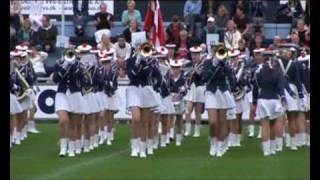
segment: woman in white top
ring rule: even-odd
[[[225,33],[224,37],[224,41],[226,48],[231,49],[229,48],[238,49],[239,47],[239,41],[242,37],[240,32],[237,30],[236,25],[233,20],[229,20],[227,24],[227,31]]]
[[[35,72],[38,77],[43,77],[47,75],[46,71],[44,67],[44,62],[47,58],[48,57],[48,53],[42,51],[38,51],[38,50],[35,46],[31,46],[33,47],[30,47],[31,53],[30,51],[30,56],[29,58],[33,66],[33,68]]]

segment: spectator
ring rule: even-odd
[[[292,23],[293,28],[294,27],[296,22],[297,17],[298,18],[302,18],[301,17],[303,13],[303,10],[301,5],[300,0],[288,0],[288,3],[281,5],[276,14],[277,16],[278,23]]]
[[[202,1],[200,0],[187,0],[184,6],[184,15],[185,23],[189,26],[190,30],[189,32],[189,36],[192,36],[193,32],[192,31],[194,26],[194,22],[197,21],[201,21],[200,17],[200,13],[202,6]]]
[[[10,25],[10,50],[11,52],[14,48],[15,50],[15,46],[19,43],[17,43],[17,38],[15,29]]]
[[[44,61],[47,59],[48,55],[47,53],[42,51],[37,51],[39,50],[36,46],[32,46],[30,47],[31,51],[29,58],[33,66],[33,68],[38,78],[39,77],[46,77],[47,75],[44,65]]]
[[[307,0],[306,3],[305,11],[304,15],[304,19],[307,26],[308,25],[309,27],[310,23],[310,0]]]
[[[34,46],[39,45],[38,33],[31,29],[32,24],[30,20],[29,19],[25,19],[23,22],[23,26],[20,30],[17,35],[18,41],[19,44],[23,43],[25,45],[30,46]]]
[[[47,16],[43,16],[42,21],[42,26],[39,30],[38,35],[39,33],[39,38],[40,44],[42,48],[45,52],[51,52],[55,51],[56,37],[57,39],[58,32],[56,27],[50,23],[50,18]]]
[[[229,48],[237,49],[239,46],[239,40],[242,39],[241,34],[238,30],[237,31],[236,25],[233,20],[229,20],[227,24],[227,31],[225,33],[224,37],[224,41],[226,48],[231,49]]]
[[[94,22],[97,31],[101,29],[108,29],[110,30],[113,25],[113,15],[107,12],[107,4],[103,2],[103,3],[100,4],[100,12],[96,13],[94,16]]]
[[[171,19],[171,23],[168,26],[166,30],[167,36],[166,35],[167,39],[167,43],[172,43],[177,44],[179,39],[179,34],[182,29],[184,29],[183,25],[181,24],[180,19],[178,15],[173,15]]]
[[[110,39],[110,35],[105,33],[104,33],[101,38],[101,42],[97,45],[97,48],[101,50],[107,50],[109,51],[110,49],[114,49],[114,47]],[[114,59],[116,59],[115,52],[114,54]]]
[[[250,17],[253,17],[253,24],[254,32],[257,33],[255,32],[263,33],[264,14],[264,13],[267,6],[267,2],[264,0],[255,0],[250,2],[250,13],[251,11]]]
[[[251,45],[250,51],[252,56],[254,54],[253,51],[254,49],[265,48],[263,44],[263,40],[264,40],[263,34],[259,33],[256,33],[254,41]]]
[[[125,41],[125,38],[123,34],[121,34],[118,36],[118,40],[114,45],[115,52],[116,56],[118,65],[119,63],[120,69],[120,74],[119,74],[121,78],[125,78],[126,72],[126,61],[129,57],[130,59],[131,52],[132,52],[130,44]]]
[[[32,24],[31,29],[32,29],[37,32],[38,32],[38,30],[42,25],[41,21],[43,14],[43,5],[44,1],[40,0],[36,0],[34,1],[30,1],[30,11],[29,18]]]
[[[303,47],[310,47],[310,31],[309,30],[305,32],[304,42],[303,43]]]
[[[277,35],[275,37],[274,35],[273,42],[273,43],[269,45],[269,49],[275,50],[278,49],[281,42],[281,37]]]
[[[203,17],[202,18],[202,24],[205,25],[206,25],[207,21],[207,18],[211,17],[215,17],[214,16],[216,13],[218,9],[218,6],[222,3],[218,0],[203,0],[202,2],[202,6],[201,13]]]
[[[298,34],[299,36],[299,40],[300,40],[299,44],[302,45],[303,45],[303,44],[305,40],[305,34],[308,30],[307,25],[306,27],[305,23],[303,19],[298,19],[296,24],[296,28],[291,31],[294,32]]]
[[[244,8],[241,6],[237,6],[236,11],[236,13],[234,17],[233,18],[234,21],[237,26],[237,28],[242,35],[247,35],[249,32],[249,19],[245,13]]]
[[[130,23],[131,20],[134,19],[137,21],[138,25],[139,26],[143,25],[142,22],[142,17],[140,11],[135,9],[135,1],[133,0],[128,0],[127,4],[127,8],[129,9],[123,11],[122,14],[121,19],[122,25],[126,27],[126,28],[129,27]]]
[[[241,54],[245,54],[247,59],[248,58],[250,57],[250,51],[248,47],[247,46],[246,40],[242,38],[242,39],[239,40],[239,50]]]
[[[299,40],[299,35],[295,33],[292,33],[290,37],[290,42],[293,44],[295,44],[299,46],[300,38]]]
[[[223,4],[221,4],[218,8],[218,12],[216,16],[215,17],[215,24],[218,32],[223,34],[226,29],[227,23],[229,19],[228,11],[227,10]]]
[[[219,31],[215,24],[215,19],[213,17],[209,17],[207,21],[207,25],[204,27],[205,37],[203,38],[206,38],[206,34],[219,34],[219,42],[222,42],[223,40],[223,31]],[[207,39],[203,39],[205,40]]]
[[[205,42],[206,38],[206,32],[205,32],[201,23],[202,22],[195,22],[194,24],[194,28],[192,36],[190,39],[192,39],[192,41],[198,45],[199,45],[204,42]]]
[[[242,7],[245,14],[249,14],[249,11],[250,1],[246,0],[237,0],[233,2],[231,6],[231,17],[235,16],[237,10],[236,10],[238,6],[241,6]]]
[[[190,59],[190,54],[189,49],[191,46],[190,39],[189,41],[188,32],[184,29],[180,31],[179,36],[179,40],[176,46],[176,58],[179,59],[181,58]]]
[[[126,42],[131,43],[131,34],[135,32],[139,32],[141,31],[138,27],[137,21],[134,19],[133,18],[130,22],[130,27],[126,28],[123,32],[124,36],[125,36]]]
[[[89,19],[89,11],[88,13],[89,7],[89,0],[81,0],[83,1],[76,0],[72,0],[73,10],[73,21],[74,27],[78,27],[79,26],[85,28]]]
[[[76,36],[70,37],[70,44],[75,45],[75,47],[76,47],[82,44],[87,43],[91,45],[94,45],[94,40],[93,38],[88,36],[85,34],[85,30],[83,26],[79,26],[75,27],[75,28],[74,32]]]
[[[11,0],[10,3],[10,24],[15,30],[17,32],[20,30],[22,21],[23,21],[23,17],[21,13],[21,5],[20,0]]]

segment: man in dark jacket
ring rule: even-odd
[[[50,22],[50,18],[47,16],[43,16],[42,21],[42,26],[39,30],[39,36],[40,44],[44,52],[50,52],[48,53],[55,51],[55,46],[58,33],[57,28],[53,25]]]

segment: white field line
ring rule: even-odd
[[[60,170],[57,170],[56,173],[52,174],[48,174],[39,176],[31,179],[35,180],[40,180],[51,179],[56,178],[62,175],[63,174],[68,173],[68,172],[81,167],[96,163],[100,161],[106,160],[123,153],[128,151],[130,149],[126,149],[110,154],[107,156],[103,157],[99,157],[86,161],[66,167]],[[67,156],[66,158],[68,158]]]

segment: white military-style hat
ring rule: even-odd
[[[161,46],[157,48],[156,49],[155,56],[159,58],[163,57],[161,58],[163,58],[167,56],[168,54],[168,49],[165,47]]]
[[[16,49],[10,52],[10,56],[16,57],[21,56],[19,55],[23,52],[17,49]]]
[[[169,61],[169,65],[172,67],[182,67],[184,59],[170,59]]]
[[[167,44],[164,46],[167,48],[175,48],[177,46],[175,44],[171,43]]]
[[[109,62],[114,58],[111,56],[105,55],[104,57],[100,58],[100,62],[103,62],[101,63],[105,62]]]
[[[302,51],[299,57],[298,56],[298,61],[306,61],[310,59],[310,55],[306,54],[306,52]]]
[[[28,46],[23,44],[19,44],[21,45],[18,45],[14,48],[17,49],[20,51],[27,51],[28,50]]]
[[[207,22],[215,22],[215,18],[213,17],[209,17],[207,20]]]
[[[252,51],[255,53],[261,53],[265,51],[265,48],[257,48]]]
[[[29,54],[25,51],[22,51],[19,56],[21,57],[25,57]]]
[[[194,46],[190,48],[190,52],[193,53],[200,53],[202,50],[203,49],[199,46]]]
[[[228,55],[228,56],[233,57],[238,56],[240,53],[240,51],[236,49],[232,49],[234,48],[230,49],[229,48]]]
[[[92,48],[92,46],[88,44],[84,43],[80,45],[77,47],[77,50],[80,52],[90,52],[90,51]]]

